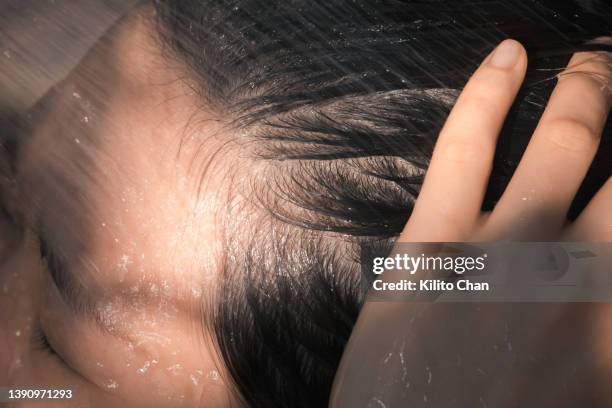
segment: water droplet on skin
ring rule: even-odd
[[[9,59],[11,58],[11,54],[9,50],[5,50],[3,53],[4,56]]]
[[[137,372],[140,374],[142,374],[146,373],[149,368],[151,364],[149,361],[146,361],[142,367],[138,369],[137,368]]]
[[[193,298],[197,298],[196,299],[200,298],[202,294],[201,289],[197,288],[192,288],[191,291]]]
[[[118,308],[114,307],[113,303],[108,302],[97,307],[97,312],[99,317],[101,321],[107,328],[112,330],[115,326],[121,322],[122,318],[121,314]]]
[[[111,389],[116,389],[118,388],[118,384],[115,380],[111,379],[109,379],[108,381],[107,379],[106,385],[105,383],[106,388]]]
[[[133,264],[131,259],[127,254],[123,254],[120,258],[118,263],[117,265],[120,270],[125,272],[126,271],[128,270],[129,265]]]
[[[81,95],[77,92],[73,92],[72,95],[74,98],[79,99],[81,98]]]
[[[376,403],[378,407],[382,408],[386,408],[386,406],[383,402],[383,401],[378,398],[374,398],[370,401]],[[368,407],[370,407],[372,406],[371,402],[369,405],[368,403]]]
[[[387,364],[392,356],[394,354],[391,352],[389,352],[385,358],[383,362],[385,364]]]
[[[20,329],[19,331],[18,329],[16,332],[15,330],[15,335],[16,337],[20,337],[21,333]]]
[[[206,378],[212,381],[216,382],[220,380],[220,376],[218,371],[214,370],[212,370],[207,374]]]
[[[78,144],[80,144],[80,139],[76,138],[73,140]]]
[[[173,373],[171,374],[178,375],[181,370],[182,372],[182,368],[181,364],[175,364],[167,368],[167,371],[169,371]]]
[[[197,378],[192,374],[190,376],[191,382],[195,385],[193,386],[198,386],[199,382]]]
[[[20,357],[17,357],[14,361],[14,367],[18,369],[23,367],[23,363]]]

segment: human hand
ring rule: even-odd
[[[364,406],[381,407],[410,406],[491,406],[498,407],[537,406],[541,407],[610,406],[612,395],[605,385],[610,375],[610,305],[603,303],[584,304],[570,303],[522,304],[510,303],[426,303],[377,301],[365,303],[337,372],[330,407]],[[398,242],[447,242],[507,240],[536,241],[576,240],[587,241],[612,241],[612,180],[608,180],[575,222],[568,223],[566,214],[597,150],[610,106],[611,57],[601,53],[576,53],[562,74],[519,166],[493,212],[483,213],[481,208],[493,160],[497,136],[525,74],[527,59],[524,49],[516,41],[506,40],[488,57],[470,79],[441,131],[424,183],[413,212]]]
[[[439,242],[507,240],[548,241],[569,239],[587,241],[612,241],[612,212],[608,210],[612,204],[612,179],[608,181],[574,223],[567,223],[566,216],[571,203],[596,153],[610,106],[612,58],[604,53],[576,53],[562,74],[513,178],[493,211],[483,214],[481,207],[492,165],[497,137],[508,111],[525,75],[527,60],[524,49],[515,41],[505,40],[481,65],[465,87],[441,132],[421,191],[412,214],[398,242]]]

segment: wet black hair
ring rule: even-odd
[[[491,209],[507,184],[545,106],[557,76],[575,50],[612,49],[588,41],[611,33],[611,8],[607,1],[503,0],[490,1],[308,0],[171,0],[156,2],[159,30],[168,49],[186,64],[191,79],[196,79],[203,102],[221,112],[239,139],[248,140],[244,148],[258,170],[249,182],[249,201],[258,216],[245,217],[246,238],[227,237],[228,251],[211,322],[218,346],[240,405],[252,407],[326,407],[336,368],[364,299],[364,279],[358,266],[361,252],[389,250],[408,219],[423,178],[438,133],[459,92],[474,69],[499,41],[509,37],[522,42],[529,52],[528,75],[500,136],[493,172],[483,209]],[[611,134],[608,124],[599,154],[567,217],[573,218],[610,174]]]

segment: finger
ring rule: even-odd
[[[568,240],[606,242],[612,242],[612,178],[609,178],[605,184],[594,197],[569,229]]]
[[[547,106],[521,161],[509,185],[488,221],[497,228],[505,228],[512,225],[518,230],[535,226],[542,232],[553,231],[565,224],[567,212],[575,195],[585,176],[597,150],[609,108],[609,98],[610,58],[604,53],[583,52],[575,54],[570,61],[566,70],[561,74]],[[538,223],[534,222],[537,217]]]
[[[401,238],[413,241],[447,241],[460,238],[478,219],[492,164],[497,137],[509,109],[524,77],[527,61],[525,51],[519,43],[513,40],[505,40],[487,57],[468,82],[451,112],[440,134],[420,193],[412,215]]]

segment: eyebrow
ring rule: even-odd
[[[78,276],[75,269],[71,267],[67,259],[57,249],[52,246],[52,241],[47,239],[43,229],[38,233],[41,257],[46,261],[47,269],[63,301],[75,315],[94,322],[103,332],[112,334],[121,337],[125,333],[115,330],[109,330],[108,326],[104,324],[96,307],[100,298],[93,296],[90,289],[82,283]],[[145,291],[145,293],[139,292],[139,299],[152,304],[160,300],[150,292]],[[130,302],[130,297],[129,293],[121,293],[121,299],[126,302]],[[180,303],[175,305],[180,308],[189,307]],[[175,297],[174,302],[178,301]]]

